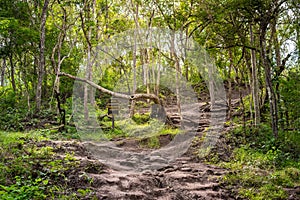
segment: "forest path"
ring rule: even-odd
[[[93,179],[92,187],[96,188],[98,199],[150,199],[148,200],[157,199],[165,200],[178,199],[204,199],[208,200],[219,199],[231,199],[230,193],[223,188],[220,183],[220,177],[228,172],[223,169],[216,167],[193,161],[192,161],[190,157],[180,157],[174,162],[167,166],[156,171],[146,171],[142,173],[126,173],[117,171],[110,169],[105,169],[103,174],[89,174]]]
[[[51,141],[50,144],[60,156],[64,157],[67,152],[74,153],[74,157],[80,161],[80,166],[75,168],[67,175],[69,188],[74,191],[81,189],[89,189],[93,192],[82,199],[93,199],[94,196],[98,199],[121,200],[152,200],[156,199],[165,200],[202,200],[240,199],[236,197],[236,189],[223,185],[222,177],[231,171],[212,165],[206,164],[200,161],[197,155],[205,129],[211,125],[211,120],[212,113],[208,102],[203,101],[192,105],[188,105],[184,111],[186,117],[182,119],[188,131],[193,131],[195,142],[191,142],[185,153],[165,163],[159,163],[165,161],[153,156],[147,164],[158,163],[160,167],[153,169],[147,165],[145,169],[139,167],[146,163],[140,162],[146,158],[135,159],[139,156],[147,156],[154,150],[140,146],[140,141],[133,138],[121,138],[113,141],[113,146],[106,145],[107,149],[103,152],[100,144],[84,141]],[[108,162],[101,162],[111,155],[111,150],[117,153],[121,151],[125,152],[132,152],[133,157],[122,157],[117,162],[117,166],[132,165],[130,170],[113,168]],[[180,119],[176,113],[176,105],[169,105],[166,109],[167,113],[173,118],[175,126]],[[173,139],[173,135],[160,135],[159,140],[161,147],[167,146]],[[239,95],[234,93],[232,102],[233,108],[233,113],[238,113]],[[218,152],[224,153],[226,158],[230,158],[225,149],[217,144]],[[136,167],[136,170],[132,170]]]
[[[200,162],[195,153],[197,146],[191,146],[186,153],[170,162],[154,170],[149,169],[143,170],[120,170],[104,165],[97,153],[99,147],[97,144],[88,142],[75,142],[58,145],[64,150],[60,152],[75,152],[75,158],[81,161],[81,166],[77,173],[85,175],[79,176],[72,181],[70,187],[80,189],[90,188],[94,191],[93,195],[97,196],[97,199],[140,200],[144,199],[147,200],[157,199],[166,200],[173,200],[177,199],[184,200],[203,199],[207,200],[230,199],[235,199],[234,192],[226,188],[222,183],[222,177],[229,172],[222,168]],[[199,121],[196,137],[200,138],[202,136],[204,127],[208,127],[210,122],[209,105],[201,103],[199,109],[194,109],[198,112],[201,112],[201,117]],[[119,145],[115,148],[121,148],[125,151],[139,152],[145,150],[140,147],[135,140],[126,138],[118,141]],[[165,135],[160,137],[160,142],[166,144],[173,139]],[[128,162],[127,158],[122,158],[121,162]],[[104,155],[102,151],[99,155]],[[154,162],[159,162],[159,160],[154,160]],[[90,200],[90,197],[85,198]]]
[[[222,177],[230,171],[216,166],[205,164],[200,162],[188,153],[178,158],[164,167],[157,170],[146,170],[142,172],[130,172],[115,170],[110,167],[105,165],[91,155],[82,143],[77,141],[45,141],[44,145],[52,146],[55,151],[63,158],[67,152],[73,152],[76,159],[80,161],[80,165],[71,170],[66,176],[68,187],[72,190],[76,191],[79,189],[89,189],[94,192],[81,199],[94,199],[91,197],[97,197],[97,199],[122,200],[151,200],[155,199],[166,200],[188,200],[199,199],[208,200],[235,199],[234,192],[228,189],[222,183]]]

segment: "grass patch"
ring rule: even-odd
[[[132,118],[132,119],[135,123],[139,125],[144,124],[149,122],[150,118],[150,113],[142,114],[137,114],[139,113],[135,114]]]
[[[147,138],[140,141],[140,146],[143,147],[154,149],[156,149],[160,148],[160,144],[159,137],[157,136],[153,136],[148,138]]]

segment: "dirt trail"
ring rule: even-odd
[[[111,141],[115,144],[104,149],[98,144],[86,142],[79,142],[75,141],[57,142],[52,141],[50,145],[62,156],[67,152],[75,152],[75,158],[81,161],[79,167],[70,172],[67,184],[73,191],[89,188],[93,193],[83,199],[92,199],[92,197],[97,197],[97,199],[126,200],[152,200],[156,199],[165,200],[206,200],[237,199],[235,190],[229,189],[222,184],[222,177],[226,174],[231,172],[215,166],[202,163],[195,157],[195,151],[199,149],[199,139],[196,146],[192,145],[187,145],[186,153],[175,157],[167,162],[159,158],[154,155],[149,157],[151,165],[153,162],[161,165],[157,168],[153,169],[151,167],[141,168],[144,164],[139,161],[146,161],[147,151],[150,155],[153,150],[147,149],[141,149],[141,146],[133,139],[126,138],[116,141]],[[181,123],[188,132],[193,132],[193,136],[200,138],[203,134],[203,130],[213,124],[223,124],[226,113],[226,105],[216,106],[215,110],[210,110],[210,105],[205,102],[201,102],[194,105],[188,105],[182,108],[183,118],[181,118]],[[100,161],[107,158],[114,153],[119,155],[120,150],[135,152],[130,154],[122,154],[121,159],[117,160],[118,164],[123,162],[127,165],[131,165],[131,169],[135,167],[140,168],[137,170],[118,170]],[[159,137],[162,148],[175,139],[170,135],[165,135]],[[174,122],[178,124],[178,116],[173,111],[171,106],[167,110],[169,114],[174,116]],[[173,145],[171,150],[165,152],[171,152],[177,148],[181,148],[177,145]]]
[[[74,152],[74,157],[80,161],[80,166],[72,171],[68,175],[68,186],[74,190],[90,188],[93,193],[82,199],[90,199],[97,196],[97,199],[128,200],[151,200],[155,199],[166,200],[184,200],[203,199],[207,200],[230,199],[236,199],[230,190],[227,190],[221,182],[221,178],[229,171],[215,166],[204,164],[198,161],[190,155],[186,154],[178,158],[164,167],[157,170],[147,170],[143,172],[129,172],[114,170],[109,167],[104,165],[91,155],[82,143],[75,141],[46,141],[46,144],[40,144],[53,146],[55,150],[59,155],[64,156],[66,152]]]
[[[93,191],[93,195],[100,199],[133,200],[151,200],[155,199],[168,200],[184,200],[203,199],[207,200],[230,199],[236,199],[234,194],[223,186],[221,182],[222,176],[228,172],[227,170],[199,162],[193,153],[196,148],[191,147],[185,154],[176,158],[172,161],[168,162],[153,170],[148,168],[144,170],[117,170],[101,163],[101,158],[97,155],[104,155],[100,148],[95,144],[83,142],[62,142],[61,144],[53,142],[52,146],[59,146],[61,149],[53,148],[63,156],[63,152],[75,152],[75,157],[81,161],[81,167],[75,172],[73,172],[73,179],[68,185],[76,190],[89,188]],[[193,128],[197,132],[196,136],[200,137],[202,135],[203,127],[207,127],[210,122],[207,110],[209,106],[205,104],[201,104],[200,108],[201,114],[197,126]],[[143,151],[135,141],[131,139],[125,139],[117,142],[122,145],[112,147],[110,152],[106,149],[107,153],[111,153],[116,149],[120,148],[126,151],[130,148],[137,152]],[[161,142],[166,144],[173,139],[167,136],[160,136]],[[130,162],[131,157],[122,157],[122,162]],[[140,167],[140,163],[135,160],[136,168]],[[187,113],[191,118],[195,118],[193,113]],[[188,122],[185,124],[195,126],[195,123]],[[152,161],[161,164],[159,159]],[[145,154],[133,154],[137,157]],[[87,200],[92,197],[86,197]],[[195,109],[199,114],[199,110]],[[144,158],[138,159],[143,160]]]
[[[109,169],[105,170],[103,174],[89,174],[94,180],[92,186],[97,189],[97,196],[101,199],[150,199],[148,200],[157,199],[165,200],[178,199],[207,199],[205,200],[214,199],[231,199],[229,192],[223,189],[219,182],[220,177],[226,173],[226,170],[192,161],[190,157],[182,157],[177,159],[174,163],[157,171],[146,171],[140,174],[136,173],[124,173]]]

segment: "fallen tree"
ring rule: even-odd
[[[164,115],[166,118],[166,123],[172,126],[174,126],[174,125],[171,119],[167,114],[165,111],[164,107],[164,103],[163,99],[158,98],[155,94],[153,94],[139,93],[130,95],[116,92],[109,90],[89,80],[83,78],[77,77],[67,73],[62,72],[58,74],[60,75],[58,76],[65,76],[71,78],[71,79],[86,83],[93,87],[94,88],[104,93],[111,95],[115,97],[127,99],[131,101],[132,102],[131,107],[132,110],[135,104],[134,102],[141,99],[147,99],[151,100],[156,104],[160,105],[160,109],[151,109],[151,114],[152,116],[161,115],[161,113],[164,113]],[[156,116],[159,118],[161,118],[161,116]],[[154,106],[156,105],[152,105],[152,107]]]
[[[63,76],[88,84],[94,88],[102,92],[110,95],[115,97],[127,99],[131,101],[131,110],[133,109],[135,105],[135,101],[142,99],[147,99],[151,100],[156,104],[161,105],[158,107],[154,105],[151,106],[151,116],[153,116],[156,118],[161,119],[163,115],[165,118],[166,116],[166,123],[174,127],[178,127],[173,123],[172,117],[167,114],[164,108],[164,100],[159,98],[157,95],[153,94],[139,93],[130,95],[112,91],[105,88],[91,81],[84,78],[77,77],[67,73],[61,72],[60,71],[59,76]]]
[[[94,88],[104,93],[111,95],[115,97],[121,98],[128,99],[132,101],[135,100],[144,99],[148,99],[152,100],[155,104],[163,105],[163,101],[160,99],[154,94],[148,94],[142,93],[134,94],[130,95],[116,92],[109,90],[89,80],[83,78],[77,77],[67,73],[62,72],[58,75],[61,76],[65,76],[71,78],[71,79],[86,83],[93,87]]]

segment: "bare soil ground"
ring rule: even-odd
[[[75,191],[88,188],[93,192],[84,198],[89,200],[93,197],[97,197],[97,199],[107,199],[130,200],[139,199],[151,200],[155,199],[168,200],[178,199],[182,200],[201,199],[209,200],[222,199],[236,199],[234,190],[230,190],[223,185],[221,179],[224,174],[228,173],[227,170],[215,166],[204,164],[198,161],[194,155],[188,153],[178,158],[167,166],[158,170],[152,171],[148,170],[141,173],[118,171],[104,165],[96,159],[86,150],[84,145],[77,141],[45,141],[39,145],[45,145],[52,146],[57,154],[63,157],[68,152],[74,152],[74,157],[80,161],[80,166],[66,174],[67,178],[66,183],[71,190]]]
[[[100,159],[95,152],[90,153],[93,148],[98,148],[91,143],[87,144],[76,141],[56,141],[48,141],[46,145],[52,146],[59,155],[64,156],[66,152],[74,152],[74,157],[80,161],[80,166],[66,174],[67,178],[66,184],[74,191],[89,188],[93,193],[84,198],[89,199],[95,197],[98,199],[137,200],[151,200],[155,199],[168,200],[182,200],[203,199],[208,200],[229,199],[237,199],[235,189],[229,188],[222,183],[222,177],[229,171],[212,165],[205,164],[199,160],[195,154],[200,144],[198,140],[190,146],[186,153],[156,170],[144,170],[140,172],[117,170],[103,164],[98,160]],[[200,140],[204,129],[210,125],[209,103],[202,102],[196,106],[190,105],[191,109],[188,108],[185,114],[190,118],[185,123],[189,126],[193,127],[193,130],[197,132],[196,137]],[[144,151],[151,151],[151,149],[146,149],[140,145],[138,140],[126,138],[114,142],[125,151],[139,152]],[[173,136],[169,135],[163,135],[159,137],[160,147],[165,146],[172,141]],[[172,112],[172,107],[168,107],[167,112]],[[126,162],[126,157],[123,161]]]

